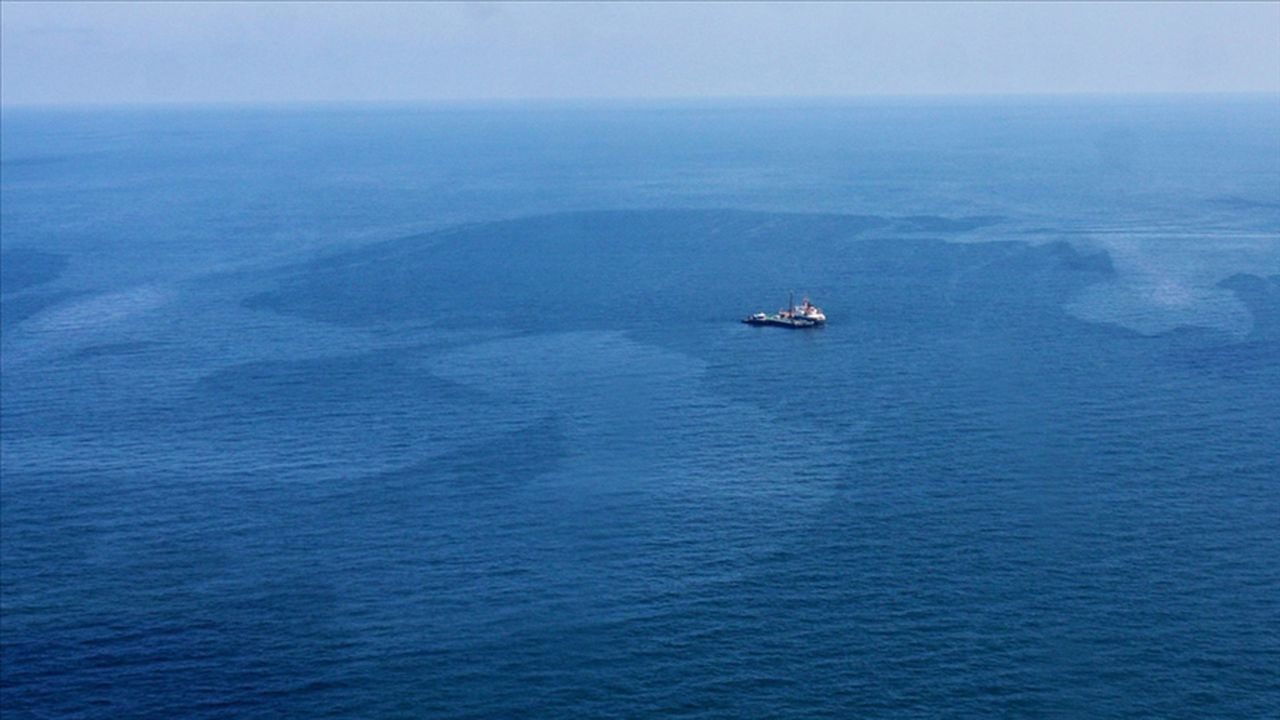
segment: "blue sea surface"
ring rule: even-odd
[[[4,109],[0,129],[0,706],[5,718],[945,717],[1280,718],[1280,97],[737,102],[410,106]],[[831,318],[826,328],[802,331],[743,326],[740,316],[784,305],[790,292],[809,295]]]

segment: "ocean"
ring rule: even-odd
[[[0,704],[5,718],[1000,717],[1253,719],[1280,716],[1280,97],[1148,97],[803,101],[4,109],[0,153]],[[792,292],[824,308],[828,325],[801,331],[741,325],[743,315],[780,308]]]

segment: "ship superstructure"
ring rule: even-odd
[[[826,315],[821,309],[811,303],[809,298],[805,297],[801,305],[797,306],[794,302],[794,294],[789,296],[788,307],[780,310],[773,314],[758,312],[743,319],[743,323],[754,325],[770,325],[794,328],[804,328],[820,326],[826,323]]]

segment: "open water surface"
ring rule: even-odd
[[[1263,718],[1280,714],[1280,98],[1261,97],[704,105],[4,110],[0,284],[0,705],[6,718],[499,717],[931,717]],[[814,332],[742,326],[742,314],[778,308],[791,291],[810,294],[832,320]]]

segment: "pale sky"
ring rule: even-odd
[[[1280,92],[1280,3],[1069,4],[1063,3],[925,4],[612,4],[136,3],[0,2],[0,100],[5,104],[204,102],[393,101],[544,98],[829,97],[898,94]]]

